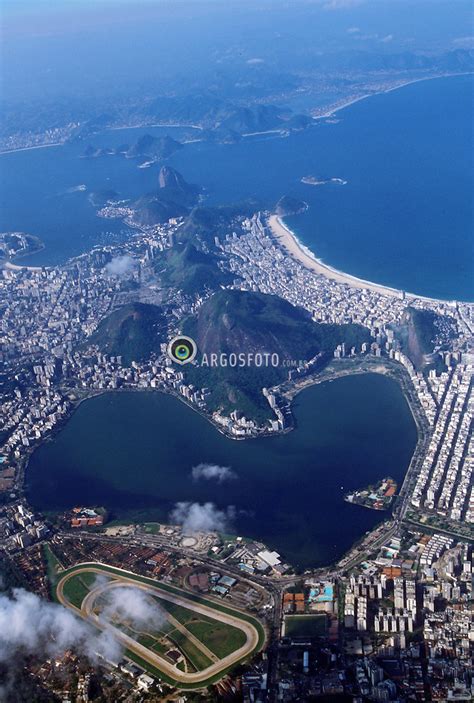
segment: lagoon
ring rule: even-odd
[[[261,540],[301,569],[326,564],[337,558],[368,530],[383,519],[384,514],[345,503],[342,494],[390,475],[400,483],[408,467],[416,442],[416,428],[411,412],[398,384],[391,378],[372,373],[346,377],[316,385],[301,392],[295,399],[296,430],[281,436],[241,441],[227,439],[204,418],[176,398],[156,392],[122,392],[108,393],[82,403],[61,431],[35,451],[30,461],[26,476],[28,500],[35,509],[57,511],[79,504],[107,506],[115,518],[167,521],[174,506],[178,501],[213,502],[220,511],[234,506],[235,516],[230,520],[229,531]],[[230,467],[238,478],[220,484],[211,480],[192,480],[191,469],[202,462]]]

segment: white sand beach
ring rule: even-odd
[[[402,292],[398,290],[361,279],[328,266],[318,259],[301,244],[293,233],[282,221],[277,215],[273,214],[268,218],[268,225],[274,236],[293,258],[297,260],[307,268],[318,274],[341,283],[344,283],[356,288],[372,290],[383,295],[388,295],[392,297],[401,297]]]

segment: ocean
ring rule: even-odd
[[[283,194],[291,194],[309,203],[306,213],[286,218],[286,222],[313,253],[331,266],[368,280],[424,295],[447,299],[474,300],[473,172],[473,76],[459,76],[418,82],[393,91],[366,98],[336,113],[336,123],[321,122],[311,129],[282,138],[271,135],[249,137],[234,145],[191,142],[168,161],[190,181],[203,185],[208,205],[228,203],[251,197],[270,209]],[[58,264],[98,243],[118,241],[129,235],[121,222],[98,219],[87,198],[90,191],[107,188],[118,191],[122,198],[133,198],[156,188],[158,166],[140,170],[135,162],[114,156],[91,160],[78,158],[89,142],[100,147],[135,141],[143,133],[181,135],[181,131],[169,127],[108,131],[83,143],[0,155],[0,231],[22,230],[43,238],[46,249],[22,261],[33,264]],[[301,177],[311,175],[321,179],[342,178],[346,185],[330,184],[314,186],[301,183]]]

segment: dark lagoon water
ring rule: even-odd
[[[285,435],[257,440],[237,441],[225,438],[207,420],[173,397],[151,392],[123,392],[103,395],[82,404],[62,430],[33,454],[27,473],[28,500],[39,510],[60,510],[78,504],[107,505],[116,517],[166,520],[176,501],[212,501],[221,511],[235,505],[236,515],[230,530],[264,541],[300,568],[324,564],[339,556],[358,538],[382,519],[383,514],[342,502],[343,491],[361,487],[389,475],[399,481],[403,479],[416,443],[416,429],[410,410],[397,383],[389,378],[374,374],[363,374],[321,384],[303,391],[295,400],[296,429]],[[190,469],[203,461],[231,467],[239,478],[222,484],[207,480],[192,481]]]
[[[473,76],[460,76],[420,82],[363,100],[337,113],[338,124],[322,124],[288,138],[263,137],[249,138],[234,146],[194,142],[173,156],[169,161],[190,181],[204,185],[209,204],[234,202],[242,198],[255,197],[270,208],[285,192],[304,199],[311,206],[305,214],[287,218],[288,223],[317,256],[333,266],[360,277],[421,294],[448,299],[473,300],[474,248],[473,225]],[[99,243],[119,239],[122,223],[98,219],[87,199],[88,191],[105,188],[117,190],[123,198],[134,198],[155,188],[158,168],[138,169],[135,162],[116,157],[88,160],[78,158],[86,144],[17,152],[0,156],[0,230],[23,230],[42,237],[47,248],[24,262],[54,264]],[[168,133],[180,138],[180,129],[146,129],[110,131],[89,140],[99,147],[133,142],[141,133]],[[348,185],[309,186],[299,182],[303,175],[344,178]],[[73,191],[79,185],[86,185],[87,192]]]

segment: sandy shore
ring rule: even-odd
[[[0,270],[3,268],[9,270],[18,271],[25,270],[36,271],[40,271],[44,268],[49,268],[51,267],[32,266],[17,264],[10,261],[0,262]]]
[[[420,77],[403,81],[392,86],[357,96],[349,99],[339,104],[334,105],[327,108],[326,112],[317,115],[312,119],[319,120],[335,116],[338,112],[358,102],[377,95],[388,93],[419,82],[463,75],[471,75],[471,72],[461,72],[459,73],[451,73],[429,76]]]
[[[432,304],[454,305],[458,303],[453,299],[438,299],[386,286],[362,279],[334,268],[316,257],[307,247],[300,242],[298,238],[277,215],[273,214],[268,219],[267,224],[273,235],[292,257],[313,272],[335,281],[346,284],[354,288],[371,290],[380,294],[392,297],[401,298],[404,294],[407,302],[417,300]]]
[[[358,278],[349,274],[345,273],[325,264],[317,258],[299,242],[293,232],[291,232],[277,215],[271,215],[268,220],[268,225],[275,237],[291,256],[313,272],[322,275],[339,283],[347,284],[356,288],[372,290],[380,294],[395,297],[401,297],[401,291]]]
[[[58,142],[56,143],[50,143],[18,148],[4,150],[0,151],[0,155],[17,153],[18,152],[27,151],[46,148],[58,146],[63,146],[65,142]]]

